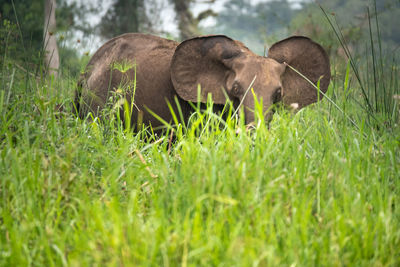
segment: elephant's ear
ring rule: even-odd
[[[285,62],[296,69],[310,80],[316,85],[320,79],[320,90],[325,93],[327,89],[331,78],[329,58],[324,49],[318,44],[306,37],[300,36],[294,36],[275,43],[269,50],[268,57],[276,60],[281,63]],[[312,85],[303,78],[288,67],[287,67],[282,77],[283,101],[286,105],[297,103],[299,108],[301,108],[317,101],[318,99],[318,92]],[[320,93],[320,99],[323,97]]]
[[[198,37],[184,41],[177,47],[173,56],[170,69],[172,82],[177,93],[180,97],[187,101],[197,102],[198,98],[198,84],[201,88],[201,102],[207,102],[207,93],[211,93],[214,103],[219,104],[224,104],[226,100],[226,81],[228,76],[233,73],[227,62],[231,59],[238,57],[242,52],[246,48],[235,41],[223,35]]]

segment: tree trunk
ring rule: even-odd
[[[110,8],[102,18],[100,24],[99,22],[100,35],[105,38],[111,38],[124,33],[133,32],[138,32],[143,31],[144,26],[148,21],[145,8],[144,0],[112,0],[113,3]]]
[[[180,36],[181,40],[185,40],[191,38],[200,34],[199,24],[201,20],[203,20],[208,17],[217,15],[213,10],[209,9],[202,12],[196,17],[194,17],[190,10],[190,4],[196,1],[192,0],[169,0],[173,3],[176,14],[176,17],[178,21],[178,27],[180,32]],[[217,0],[209,0],[205,3],[213,3]]]
[[[44,13],[45,17],[44,24],[44,36],[45,66],[46,70],[47,68],[47,73],[51,75],[57,76],[59,67],[59,55],[57,43],[55,34],[56,26],[55,10],[56,8],[56,0],[45,0],[45,8]]]
[[[178,22],[178,26],[180,33],[180,38],[183,40],[193,37],[197,34],[198,29],[197,28],[197,24],[191,12],[190,11],[189,6],[191,1],[183,0],[172,0],[176,14]]]

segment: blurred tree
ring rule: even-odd
[[[18,60],[24,60],[25,61],[39,63],[40,59],[40,55],[38,52],[42,50],[43,36],[44,1],[36,1],[26,0],[14,1],[14,8],[11,0],[0,0],[0,18],[3,25],[8,24],[11,26],[3,29],[8,31],[3,33],[5,36],[1,40],[3,49],[7,48],[8,52],[12,53],[9,57]],[[1,51],[3,55],[7,51]]]
[[[44,45],[43,49],[45,53],[44,57],[45,59],[45,68],[49,74],[53,74],[51,75],[57,76],[59,67],[59,54],[56,36],[55,37],[56,25],[56,19],[55,15],[56,5],[56,0],[45,0],[44,13],[44,40],[43,45]]]
[[[386,0],[376,1],[377,13],[375,13],[374,6],[374,2],[367,2],[364,0],[320,0],[319,3],[339,27],[350,50],[359,50],[365,48],[365,42],[360,41],[369,35],[369,25],[367,11],[368,6],[372,23],[373,35],[377,36],[375,26],[375,17],[378,16],[379,23],[381,24],[380,30],[382,43],[386,46],[398,46],[400,43],[400,31],[398,26],[398,19],[400,16],[400,1],[396,0]],[[292,22],[290,29],[293,34],[299,34],[308,36],[318,41],[332,54],[336,54],[343,55],[343,51],[332,29],[319,6],[313,2],[310,1],[303,3],[301,10],[296,15]]]
[[[216,13],[212,9],[208,9],[202,12],[197,16],[195,17],[190,10],[191,4],[195,3],[195,0],[170,0],[174,6],[176,14],[176,18],[178,22],[178,28],[180,32],[180,39],[183,40],[196,36],[200,34],[199,23],[208,17],[212,16],[216,16]],[[214,3],[216,0],[208,0],[207,3]]]
[[[44,33],[47,26],[47,22],[44,23],[45,18],[49,18],[45,13],[45,1],[19,0],[0,0],[0,19],[2,26],[0,29],[0,56],[5,61],[12,60],[25,68],[34,72],[39,66],[43,65],[44,52]],[[60,39],[64,38],[62,32],[78,28],[82,30],[87,29],[86,25],[81,25],[77,19],[81,14],[86,14],[89,10],[87,5],[78,5],[75,1],[57,0],[58,5],[55,10],[57,21],[57,28],[49,29],[52,34],[51,36]],[[64,59],[62,55],[67,54],[62,52],[66,47],[59,46],[60,59],[61,65]],[[68,56],[78,58],[78,53],[69,51]],[[75,73],[79,71],[79,66],[76,67]]]
[[[258,4],[254,5],[245,0],[230,0],[225,3],[223,11],[221,11],[217,18],[217,23],[213,33],[223,33],[243,42],[247,45],[255,52],[259,54],[263,53],[265,44],[271,44],[277,40],[287,36],[288,26],[294,14],[294,11],[287,0],[260,1]]]
[[[163,30],[164,19],[161,13],[171,5],[168,1],[152,0],[146,0],[144,4],[144,6],[146,13],[148,19],[145,22],[145,24],[142,24],[142,31],[144,30],[147,32],[159,35],[166,35],[170,34],[170,32]]]
[[[378,19],[381,26],[380,27],[381,35],[386,44],[396,49],[400,46],[400,1],[390,0],[384,0],[382,1],[376,1],[377,9],[377,13]]]
[[[259,28],[259,31],[267,36],[271,36],[271,35],[275,38],[281,39],[288,36],[288,28],[291,21],[295,12],[292,8],[288,0],[270,0],[272,1],[258,3],[255,8],[256,15],[260,20],[261,24]]]
[[[100,31],[101,36],[107,38],[111,38],[124,33],[133,32],[145,31],[144,25],[148,24],[148,20],[145,9],[144,4],[144,0],[114,0],[112,5],[109,11],[103,16],[99,25]]]
[[[253,50],[262,53],[263,48],[262,39],[258,34],[258,30],[262,24],[260,20],[256,15],[256,11],[255,7],[249,1],[241,0],[228,0],[224,5],[224,9],[218,14],[216,26],[214,30],[214,34],[224,34],[231,37],[231,38],[239,40],[243,42],[247,45]]]

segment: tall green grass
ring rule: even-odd
[[[337,109],[330,109],[329,102],[323,101],[294,115],[281,110],[268,126],[261,121],[253,131],[246,131],[244,123],[233,120],[223,121],[211,112],[210,106],[204,111],[194,114],[188,127],[181,127],[173,142],[168,135],[144,139],[140,135],[97,121],[81,121],[68,112],[60,114],[54,111],[54,105],[60,101],[69,106],[72,97],[69,91],[71,84],[25,82],[16,80],[10,85],[11,75],[5,83],[11,86],[11,91],[3,90],[3,95],[12,95],[1,102],[0,209],[0,266],[40,265],[54,266],[121,265],[135,266],[154,265],[174,266],[179,265],[234,265],[239,266],[294,265],[375,265],[394,266],[399,264],[400,229],[399,194],[399,141],[391,134],[369,127],[360,121],[358,130]],[[346,113],[359,114],[359,107],[353,103],[347,103]],[[54,93],[60,88],[65,88],[61,95]],[[328,92],[341,91],[331,86]]]
[[[280,266],[341,265],[364,266],[396,266],[400,264],[400,138],[397,117],[391,117],[391,125],[384,124],[387,118],[367,111],[365,99],[350,64],[333,67],[333,78],[327,94],[340,108],[325,100],[301,110],[295,115],[283,110],[278,111],[269,124],[265,124],[259,104],[256,109],[255,129],[248,131],[242,119],[229,116],[224,119],[213,113],[211,103],[204,109],[194,106],[197,110],[185,126],[172,122],[165,135],[158,136],[145,129],[137,134],[126,130],[118,116],[110,116],[108,120],[79,120],[72,110],[74,79],[45,80],[34,78],[8,61],[1,74],[0,115],[0,266],[9,266]],[[385,84],[398,84],[398,67],[393,70],[393,82],[385,78]],[[374,89],[375,83],[367,79],[364,85]],[[396,103],[391,114],[398,114],[399,110]],[[378,73],[387,64],[376,65]],[[61,111],[54,107],[61,103],[65,108]],[[361,68],[358,76],[366,75]],[[172,128],[176,137],[171,138]]]
[[[385,50],[382,43],[380,31],[379,16],[376,6],[376,1],[374,1],[374,17],[370,13],[370,9],[367,5],[366,11],[366,15],[368,19],[368,26],[369,34],[365,43],[365,49],[362,49],[365,54],[353,53],[347,44],[347,42],[342,33],[341,26],[336,19],[335,14],[329,16],[322,6],[320,7],[343,49],[348,60],[348,66],[344,83],[344,88],[348,96],[352,96],[354,101],[368,114],[366,123],[373,127],[389,129],[396,126],[400,123],[399,103],[398,99],[400,94],[399,77],[398,47]],[[349,74],[350,66],[353,73],[353,77],[356,81],[356,86],[359,90],[354,92],[362,95],[361,100],[359,95],[351,95]]]

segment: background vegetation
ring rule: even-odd
[[[89,56],[79,45],[88,41],[77,36],[81,33],[101,34],[107,27],[88,23],[87,16],[100,10],[83,2],[57,1],[57,34],[61,60],[59,78],[43,75],[43,1],[20,1],[1,1],[0,59],[0,266],[86,266],[90,265],[162,266],[203,266],[224,265],[235,266],[318,265],[396,266],[400,264],[400,129],[400,96],[398,54],[398,1],[320,1],[324,9],[312,2],[303,2],[296,9],[286,1],[249,3],[237,0],[226,1],[218,15],[208,12],[215,2],[197,14],[195,1],[145,2],[146,16],[137,18],[139,30],[152,32],[179,39],[160,28],[158,6],[169,6],[175,10],[180,37],[192,34],[221,32],[244,41],[261,54],[273,42],[291,34],[306,34],[323,44],[330,54],[332,66],[332,80],[325,99],[294,114],[279,109],[268,126],[258,110],[256,129],[248,132],[240,116],[223,120],[212,112],[211,102],[205,110],[197,110],[187,125],[172,125],[164,135],[156,136],[148,128],[136,134],[127,130],[112,112],[108,120],[80,120],[74,116],[72,101],[77,78]],[[214,17],[217,22],[213,27],[204,28],[204,19]],[[110,8],[116,10],[123,1],[114,1]],[[175,138],[170,137],[173,128]]]

